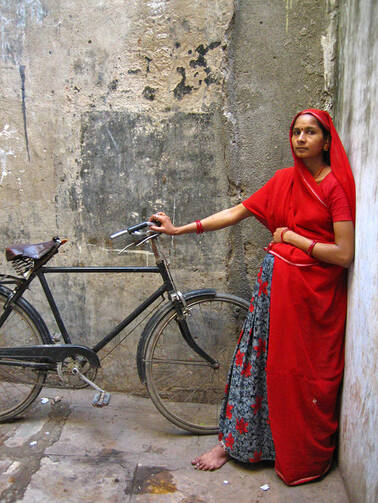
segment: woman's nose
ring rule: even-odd
[[[302,133],[301,131],[297,138],[299,142],[300,141],[304,141],[305,137],[305,134],[303,130]]]

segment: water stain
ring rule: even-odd
[[[187,497],[186,497],[178,502],[181,503],[206,503],[206,501],[197,497],[198,496],[192,495]]]
[[[173,476],[166,468],[155,466],[150,467],[148,466],[137,466],[134,472],[133,480],[131,482],[125,490],[125,494],[167,494],[176,492],[177,488],[173,481]]]
[[[148,446],[144,445],[145,451],[143,452],[150,453],[158,454],[162,454],[164,453],[166,449],[162,448],[155,448],[152,446],[151,445],[147,447]]]

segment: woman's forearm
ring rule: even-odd
[[[206,232],[218,230],[235,224],[247,217],[250,216],[250,212],[241,204],[237,205],[237,206],[226,209],[204,218],[200,220],[203,232]],[[197,226],[196,222],[192,222],[183,226],[177,227],[176,235],[195,232],[197,231]]]
[[[322,243],[314,241],[290,230],[284,231],[284,242],[288,243],[306,252],[310,252],[311,256],[321,261],[348,268],[353,259],[354,251],[354,230],[352,222],[337,222],[334,224],[335,232],[335,243]]]
[[[198,225],[200,225],[201,232],[206,232],[218,230],[235,224],[251,215],[251,213],[241,204],[236,205],[236,206],[223,210],[200,220],[200,224],[193,222],[180,226],[173,226],[169,221],[168,226],[164,227],[167,217],[158,215],[158,219],[162,222],[162,226],[159,230],[163,232],[168,231],[167,233],[174,235],[178,235],[190,233],[194,233],[198,231]]]

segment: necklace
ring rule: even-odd
[[[318,179],[318,178],[321,174],[324,168],[322,168],[324,167],[320,168],[320,170],[313,175],[313,176],[315,180]]]
[[[314,180],[316,181],[320,178],[322,173],[322,172],[327,168],[323,166],[323,167],[319,169],[319,171],[313,174]]]

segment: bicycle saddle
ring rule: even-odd
[[[34,244],[27,244],[13,245],[7,248],[6,249],[6,257],[7,261],[12,261],[18,258],[30,258],[35,260],[39,260],[41,258],[54,248],[56,247],[56,241],[52,240],[51,241],[42,243]]]

